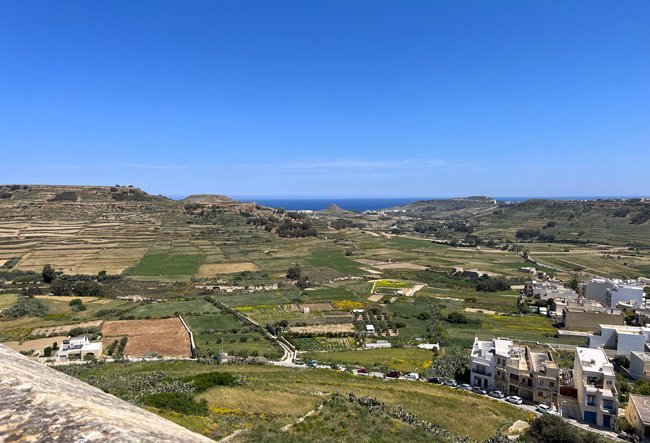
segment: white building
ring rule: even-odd
[[[603,349],[577,347],[574,363],[574,387],[577,391],[578,403],[582,420],[586,422],[607,428],[615,428],[618,414],[618,397],[615,385],[616,379],[613,364],[609,360]]]
[[[642,286],[628,284],[620,285],[617,284],[610,288],[608,288],[606,292],[605,305],[612,309],[616,308],[617,304],[622,302],[636,304],[640,305],[643,304],[645,292]]]
[[[61,347],[56,354],[58,358],[65,361],[74,360],[83,360],[87,355],[91,355],[95,358],[98,358],[102,353],[102,342],[91,342],[88,336],[80,336],[78,337],[73,337],[63,341]]]
[[[485,341],[475,338],[471,354],[470,383],[473,386],[479,386],[485,389],[490,390],[496,389],[495,374],[497,355],[504,358],[508,357],[509,350],[513,347],[513,342],[510,340],[497,339]]]
[[[646,344],[650,339],[650,328],[646,327],[625,326],[613,325],[599,325],[599,331],[594,334],[589,334],[589,348],[602,348],[609,351],[613,354],[629,357],[630,353],[634,351],[641,352],[645,352],[646,348]]]
[[[629,373],[631,377],[635,380],[650,380],[650,353],[644,352],[631,352],[629,358],[630,362]]]
[[[599,278],[593,278],[588,281],[580,286],[580,292],[582,296],[590,300],[600,301],[598,302],[604,303],[606,298],[607,290],[614,286],[615,282],[609,279]]]
[[[509,395],[516,395],[529,402],[540,403],[558,406],[560,369],[549,352],[534,352],[527,346],[516,344],[509,340],[497,339],[486,341],[482,341],[476,338],[473,345],[471,357],[470,384],[489,390],[497,389]]]
[[[643,290],[645,283],[637,280],[625,280],[598,278],[593,278],[580,286],[580,294],[587,299],[600,302],[611,308],[615,308],[618,302],[622,301],[626,302],[635,301],[642,304],[644,295]]]

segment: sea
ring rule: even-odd
[[[247,202],[255,202],[260,205],[275,208],[281,208],[292,211],[305,210],[311,210],[315,211],[322,210],[334,204],[346,210],[362,212],[368,210],[379,210],[407,204],[417,201],[434,199],[447,198],[448,197],[419,197],[359,198],[336,197],[328,198],[323,197],[313,198],[290,197],[286,198],[279,198],[247,196],[233,196],[235,200]],[[549,197],[520,197],[494,197],[497,201],[514,202],[520,202],[532,199],[575,200],[594,200],[606,198],[634,198],[632,197],[617,197],[609,196],[605,197],[593,196]],[[177,200],[186,196],[171,195],[167,197]]]

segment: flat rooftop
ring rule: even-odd
[[[579,358],[582,367],[586,370],[601,372],[603,372],[603,366],[609,364],[609,359],[603,349],[596,348],[576,347],[576,354]],[[609,371],[613,376],[613,365],[610,370],[606,371],[609,376]]]
[[[635,409],[637,410],[642,422],[647,425],[650,424],[650,396],[646,396],[634,394],[630,394],[629,399],[634,405]]]
[[[650,353],[634,351],[630,353],[633,354],[638,358],[643,361],[650,361]]]

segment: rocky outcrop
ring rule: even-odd
[[[73,442],[212,442],[212,440],[193,432],[67,375],[31,360],[0,344],[0,441]]]

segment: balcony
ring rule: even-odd
[[[485,369],[472,368],[471,371],[472,373],[489,377],[493,376],[492,375],[492,373],[493,372],[484,370]]]

